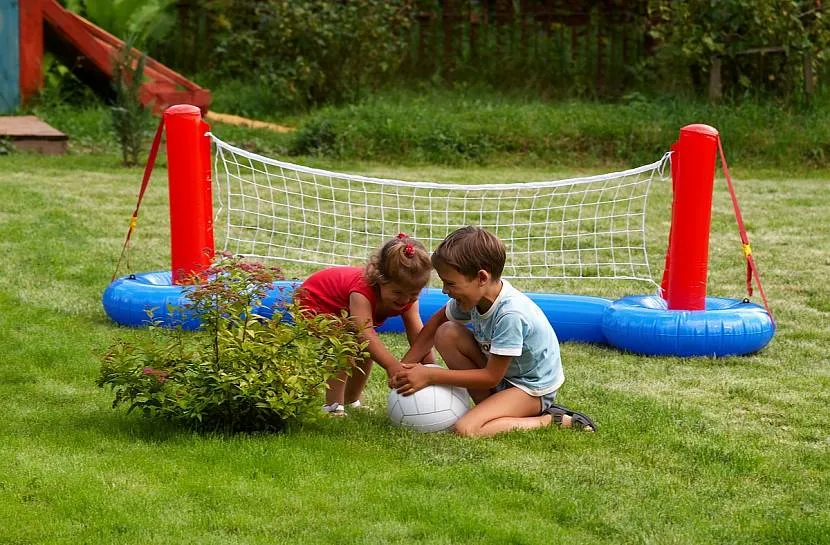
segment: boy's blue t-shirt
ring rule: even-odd
[[[565,382],[558,340],[550,323],[540,308],[524,294],[517,290],[506,280],[501,280],[502,288],[492,306],[482,315],[475,306],[470,312],[464,312],[453,298],[446,305],[446,314],[449,320],[461,322],[471,322],[474,336],[485,356],[493,354],[513,357],[504,377],[507,381],[531,395],[539,397],[556,391]]]

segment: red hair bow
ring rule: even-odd
[[[407,243],[404,249],[404,255],[410,258],[414,256],[414,247],[411,243]]]
[[[409,236],[405,233],[401,232],[396,235],[397,240],[398,239],[403,239],[408,237]]]

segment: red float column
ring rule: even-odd
[[[673,146],[672,166],[673,186],[672,220],[669,243],[663,280],[664,295],[669,309],[684,310],[705,310],[705,304],[713,186],[718,134],[717,130],[707,125],[695,124],[682,127],[678,141]]]
[[[202,272],[209,267],[214,254],[212,198],[211,190],[210,139],[206,134],[210,127],[202,120],[199,108],[191,105],[176,105],[168,108],[163,114],[166,129],[170,212],[172,274],[174,284],[184,283],[189,275]]]

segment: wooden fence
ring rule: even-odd
[[[599,95],[615,94],[629,86],[633,75],[632,68],[650,52],[651,44],[646,32],[648,22],[644,2],[614,0],[576,2],[528,0],[446,0],[422,3],[423,10],[418,13],[412,31],[406,71],[422,75],[440,74],[449,81],[471,78],[514,84],[519,77],[528,83],[573,91],[574,87]]]

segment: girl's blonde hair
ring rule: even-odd
[[[365,278],[370,285],[375,286],[382,284],[392,283],[409,287],[422,287],[428,282],[432,269],[430,258],[423,244],[403,233],[401,233],[394,238],[388,241],[372,255],[364,271]]]

